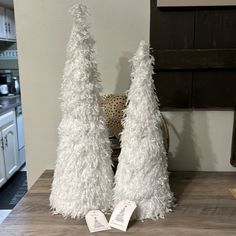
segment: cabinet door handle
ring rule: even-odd
[[[15,134],[11,131],[10,131],[5,135],[4,139],[5,137],[5,146],[8,147],[8,136],[9,134],[13,135]]]
[[[11,32],[11,27],[9,21],[8,23],[8,30],[10,34]]]
[[[5,146],[8,147],[8,140],[7,135],[3,138],[5,138]]]
[[[8,30],[8,26],[6,21],[5,23],[5,31],[7,34]]]
[[[2,137],[1,140],[1,148],[4,149],[4,141]]]

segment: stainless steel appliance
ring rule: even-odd
[[[12,78],[12,74],[10,70],[1,70],[0,73],[0,96],[7,96],[9,93],[9,85],[11,84]]]
[[[22,166],[25,162],[25,148],[24,133],[23,122],[22,107],[20,106],[19,105],[16,109],[16,119],[17,127],[18,145],[19,162],[19,166]]]
[[[6,84],[0,84],[0,92],[1,96],[7,96],[9,94],[8,85]]]
[[[20,88],[19,77],[16,76],[12,77],[12,78],[14,82],[14,94],[16,95],[20,94]]]
[[[13,76],[11,70],[0,70],[0,96],[16,95],[20,94],[20,88],[19,77],[17,76]]]

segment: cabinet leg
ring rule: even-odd
[[[233,130],[232,145],[231,160],[231,166],[232,164],[235,168],[236,166],[236,108],[235,106],[234,113],[234,121]]]

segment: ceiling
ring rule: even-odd
[[[0,0],[0,6],[6,6],[4,7],[14,8],[13,0]]]

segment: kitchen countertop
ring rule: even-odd
[[[0,115],[8,111],[9,110],[18,106],[21,105],[21,99],[20,95],[13,95],[15,96],[10,96],[0,97]]]

